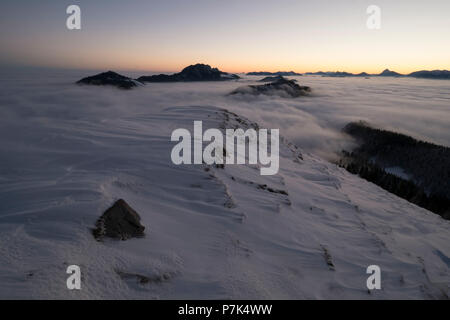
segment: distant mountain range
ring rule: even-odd
[[[321,71],[317,72],[310,72],[304,73],[304,75],[317,75],[329,77],[373,77],[377,76],[388,77],[410,77],[430,79],[450,79],[450,71],[446,70],[435,70],[431,71],[425,70],[413,72],[409,74],[404,75],[397,72],[386,69],[378,74],[370,74],[363,72],[356,74],[351,73],[342,71],[329,71],[325,72]],[[246,75],[259,76],[301,76],[302,74],[291,71],[287,72],[281,71],[276,72],[250,72]]]
[[[122,89],[130,89],[142,85],[147,82],[184,82],[207,81],[216,81],[237,80],[241,77],[237,75],[224,72],[205,64],[195,64],[185,68],[180,72],[169,75],[165,74],[146,76],[142,76],[137,79],[134,79],[124,76],[112,71],[105,72],[79,80],[76,84],[95,85],[108,85],[115,86]],[[331,77],[370,77],[374,76],[391,77],[411,77],[429,79],[450,79],[450,71],[447,70],[419,71],[405,75],[386,69],[379,74],[369,74],[364,72],[357,74],[337,71],[335,72],[309,72],[304,75],[317,75]],[[283,79],[283,76],[299,76],[303,75],[292,71],[280,71],[276,72],[250,72],[246,75],[263,76],[268,76],[260,81],[267,82]]]
[[[247,73],[247,75],[260,76],[301,76],[302,74],[291,71],[285,72],[287,71],[269,72],[263,71],[261,72],[251,72]]]
[[[421,78],[440,79],[450,79],[450,71],[446,70],[438,70],[428,71],[422,70],[424,71],[419,71],[409,74],[409,76],[414,77]]]
[[[386,69],[379,74],[369,74],[364,72],[357,74],[350,73],[337,71],[338,72],[321,72],[323,71],[315,72],[309,72],[304,75],[316,75],[332,77],[371,77],[375,76],[390,77],[410,77],[430,79],[450,79],[450,71],[446,70],[435,70],[431,71],[425,70],[413,72],[409,74],[405,75],[393,71]]]
[[[137,79],[133,79],[111,71],[104,72],[93,76],[87,77],[77,81],[77,84],[84,85],[103,85],[114,86],[123,89],[131,89],[135,87],[143,85],[147,82],[184,82],[207,81],[218,81],[235,80],[241,78],[237,75],[224,72],[205,64],[195,64],[184,68],[181,72],[172,74],[171,75],[163,74],[147,76],[142,76]]]

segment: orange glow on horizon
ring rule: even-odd
[[[219,70],[230,73],[267,72],[290,71],[298,73],[317,72],[321,71],[326,72],[333,72],[337,71],[357,74],[363,72],[370,74],[377,74],[386,69],[397,72],[401,74],[408,74],[415,71],[426,70],[436,70],[449,69],[437,64],[433,64],[413,66],[396,65],[392,64],[386,65],[381,64],[373,66],[328,65],[312,64],[306,65],[270,64],[262,65],[264,64],[226,63],[214,62],[203,60],[195,60],[179,63],[174,63],[166,62],[157,64],[141,62],[132,64],[128,63],[113,63],[95,64],[97,63],[88,64],[82,67],[76,64],[68,63],[62,63],[55,65],[38,64],[33,66],[52,67],[71,69],[102,70],[131,71],[136,72],[138,71],[152,73],[174,73],[179,72],[184,68],[189,65],[200,63],[208,64],[212,67],[218,68]]]
[[[143,72],[178,72],[186,66],[197,63],[205,63],[229,73],[244,73],[254,71],[294,71],[299,73],[325,71],[339,71],[376,74],[388,69],[403,74],[421,70],[450,69],[450,41],[448,35],[450,24],[448,17],[450,2],[446,0],[431,0],[435,4],[417,0],[408,1],[408,6],[397,1],[384,1],[382,8],[382,27],[375,31],[367,27],[367,4],[351,1],[283,1],[196,1],[192,2],[148,1],[114,2],[107,5],[98,1],[79,1],[82,5],[82,26],[80,30],[68,30],[65,24],[65,6],[56,1],[35,3],[30,10],[23,10],[20,0],[8,3],[3,8],[1,65],[36,66],[55,68],[105,70],[125,70]]]

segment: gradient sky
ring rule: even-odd
[[[450,0],[338,0],[334,1],[304,0],[154,0],[90,0],[86,1],[44,0],[2,0],[0,4],[0,65],[8,65],[95,69],[166,71],[177,71],[189,64],[203,62],[230,72],[293,70],[298,72],[319,71],[379,72],[386,68],[403,73],[424,69],[450,69]],[[74,31],[66,29],[66,7],[71,4],[79,4],[82,14],[82,29]],[[382,30],[369,30],[366,26],[366,8],[372,4],[378,5],[382,11]]]

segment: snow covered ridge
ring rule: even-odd
[[[449,295],[450,238],[448,222],[308,152],[306,141],[312,140],[308,125],[316,119],[308,113],[305,122],[295,122],[295,128],[307,139],[294,143],[289,120],[300,116],[295,106],[305,113],[308,105],[320,114],[335,115],[347,110],[332,104],[331,100],[359,107],[350,110],[356,114],[364,97],[375,97],[368,89],[353,90],[354,80],[346,87],[344,103],[332,92],[341,92],[342,79],[311,79],[319,92],[331,87],[328,97],[285,99],[266,96],[244,98],[225,95],[237,84],[227,82],[203,83],[157,84],[126,92],[107,87],[73,86],[73,79],[80,77],[53,78],[38,76],[32,79],[26,74],[21,86],[7,77],[0,87],[0,99],[4,114],[0,121],[0,298],[123,299],[383,299],[446,299]],[[260,164],[232,165],[174,165],[169,157],[174,144],[169,139],[176,128],[192,128],[194,120],[202,120],[203,128],[234,129],[280,128],[278,175],[260,176]],[[123,199],[140,216],[139,223],[146,228],[144,237],[130,237],[120,234],[121,241],[105,238],[98,242],[91,232],[98,220],[119,199]],[[82,273],[81,290],[68,290],[66,269],[71,265],[78,265]],[[366,270],[372,264],[381,268],[381,290],[368,290]],[[379,104],[391,82],[375,85]],[[421,91],[408,82],[406,93]],[[426,83],[428,95],[437,94]],[[99,223],[101,235],[103,230],[107,223]]]
[[[49,298],[94,299],[111,298],[178,299],[225,299],[312,298],[317,299],[448,298],[450,277],[449,223],[426,211],[398,198],[336,166],[304,152],[280,136],[280,170],[276,176],[260,176],[258,164],[237,166],[219,165],[179,166],[171,164],[169,157],[172,146],[168,139],[175,128],[187,128],[196,119],[203,119],[203,128],[260,128],[257,124],[232,112],[205,106],[180,106],[100,121],[67,120],[62,123],[44,122],[31,133],[23,132],[16,141],[36,141],[27,158],[17,151],[4,156],[15,160],[20,169],[2,177],[0,229],[0,298]],[[124,198],[140,215],[147,234],[144,238],[97,242],[90,232],[98,217],[118,198]],[[67,265],[79,265],[83,276],[81,290],[68,290],[65,286]],[[381,290],[368,291],[366,267],[373,264],[379,265],[382,271]]]
[[[171,159],[174,164],[192,164],[191,152],[193,143],[193,164],[200,164],[204,163],[209,164],[224,165],[235,164],[236,157],[236,164],[246,164],[246,158],[247,140],[248,142],[248,164],[258,164],[258,159],[260,165],[266,165],[269,167],[261,167],[260,170],[261,175],[272,175],[277,174],[279,167],[279,129],[270,129],[270,136],[267,129],[260,129],[248,128],[245,132],[242,128],[225,130],[226,142],[224,146],[224,136],[220,130],[216,128],[211,128],[202,133],[202,121],[194,121],[192,139],[189,129],[179,128],[173,131],[171,135],[171,141],[181,141],[173,147],[171,154]],[[206,146],[203,151],[203,142],[211,142]]]

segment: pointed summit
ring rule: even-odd
[[[384,71],[379,74],[379,76],[390,76],[395,77],[402,76],[402,75],[394,71],[388,70],[390,69],[385,69]]]
[[[124,240],[134,237],[140,237],[144,236],[144,231],[145,227],[141,225],[140,221],[141,219],[138,213],[126,203],[123,199],[119,199],[114,205],[104,212],[104,214],[96,221],[96,229],[93,230],[94,237],[98,240],[102,240],[103,237],[107,237]]]
[[[217,81],[232,80],[239,79],[239,76],[235,74],[231,74],[221,71],[217,68],[213,68],[209,65],[203,64],[198,63],[184,68],[181,72],[170,75],[163,74],[148,76],[143,76],[137,79],[142,82],[181,82],[204,81]]]

